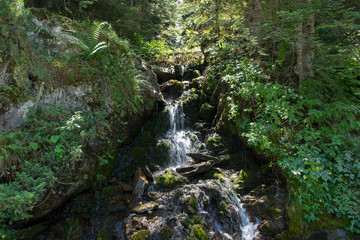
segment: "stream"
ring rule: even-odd
[[[140,225],[144,234],[149,230],[150,239],[172,239],[187,239],[191,236],[195,239],[202,239],[206,236],[210,239],[237,239],[250,240],[255,239],[258,233],[257,228],[260,222],[258,219],[249,217],[230,179],[234,171],[226,170],[211,170],[213,175],[219,174],[221,178],[205,178],[199,173],[189,174],[188,178],[184,178],[180,173],[182,168],[189,169],[200,164],[193,161],[186,153],[207,153],[205,145],[191,128],[186,127],[186,115],[183,111],[182,101],[168,100],[164,110],[168,114],[169,128],[161,140],[169,143],[168,154],[168,159],[159,170],[154,173],[155,182],[149,185],[145,197],[138,206],[145,209],[129,216],[123,223],[126,234],[122,236],[136,236],[141,232],[137,229]]]
[[[233,146],[227,146],[226,141],[214,140],[223,138],[211,129],[209,121],[202,119],[199,112],[201,101],[197,94],[185,84],[184,90],[175,97],[168,97],[163,106],[150,120],[145,123],[141,132],[130,145],[120,149],[117,160],[117,165],[104,185],[92,188],[71,199],[60,208],[36,224],[24,229],[19,233],[20,239],[54,240],[58,239],[135,240],[148,239],[155,240],[176,239],[221,240],[240,239],[245,240],[264,239],[260,229],[276,226],[274,232],[283,228],[282,212],[284,207],[285,194],[279,188],[262,184],[263,179],[258,170],[258,166],[251,167],[252,158],[248,158],[242,149],[230,139]],[[276,210],[275,215],[269,215],[269,208]],[[251,208],[251,215],[246,211]]]

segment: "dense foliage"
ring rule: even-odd
[[[46,107],[40,106],[28,113],[27,122],[21,132],[13,132],[6,134],[2,134],[0,143],[1,149],[0,161],[4,163],[2,171],[2,184],[0,184],[0,203],[2,207],[0,218],[0,223],[7,220],[16,221],[29,217],[29,211],[35,207],[40,205],[47,200],[48,195],[52,194],[61,185],[66,185],[77,184],[78,180],[74,174],[77,168],[84,166],[84,155],[83,148],[92,144],[94,144],[95,138],[104,140],[104,132],[107,124],[104,118],[104,114],[99,112],[95,114],[70,110],[63,106]],[[86,179],[87,175],[82,176]]]
[[[133,57],[127,41],[120,39],[109,23],[84,20],[76,22],[55,14],[42,10],[29,11],[23,7],[22,1],[0,1],[0,21],[2,22],[0,40],[0,61],[12,66],[10,71],[1,76],[0,89],[0,111],[5,112],[14,104],[22,104],[30,100],[36,108],[27,114],[26,124],[17,131],[7,133],[3,132],[0,136],[0,205],[2,210],[0,214],[0,225],[26,219],[31,216],[31,210],[44,204],[50,196],[59,192],[62,187],[67,187],[95,179],[100,182],[104,181],[108,163],[114,158],[114,146],[122,142],[126,134],[127,118],[138,111],[140,105],[146,99],[140,99]],[[68,87],[86,89],[86,103],[80,103],[85,106],[63,106],[61,99],[52,98],[49,94],[54,91],[66,93]],[[69,34],[58,36],[53,35],[49,27],[54,21],[66,22]],[[64,45],[67,51],[60,51],[52,44],[55,40],[60,41],[65,38],[69,39],[69,43]],[[117,135],[113,136],[110,131],[112,118],[117,118]],[[44,18],[42,24],[37,24],[33,20],[35,14]],[[45,94],[49,100],[41,100]],[[82,179],[78,179],[81,171]]]
[[[351,232],[360,232],[360,149],[360,90],[360,7],[356,0],[284,0],[272,1],[250,0],[190,0],[186,1],[156,0],[152,1],[124,0],[59,1],[53,12],[25,9],[22,1],[2,0],[0,4],[0,62],[16,63],[4,83],[0,81],[0,113],[5,112],[12,103],[22,103],[31,98],[34,88],[40,92],[71,86],[85,86],[92,90],[88,95],[91,111],[79,111],[61,106],[40,106],[28,114],[28,120],[22,131],[2,134],[0,140],[0,207],[5,210],[0,213],[0,222],[11,222],[27,218],[30,210],[44,201],[57,184],[76,184],[72,171],[85,162],[84,149],[98,140],[110,142],[105,136],[110,118],[120,118],[120,128],[127,128],[125,118],[138,110],[143,100],[139,98],[131,48],[144,59],[164,64],[195,63],[202,57],[197,57],[200,48],[210,66],[209,88],[222,83],[227,86],[225,116],[236,126],[231,130],[258,152],[268,157],[270,167],[278,164],[286,178],[289,192],[288,214],[291,222],[289,232],[294,234],[307,223],[329,216],[345,219],[345,224]],[[36,15],[49,23],[60,22],[68,27],[69,51],[57,52],[48,47],[57,39],[44,25],[36,25],[32,19]],[[105,149],[98,160],[104,165],[109,157]],[[113,109],[113,113],[100,111],[101,105]],[[37,41],[45,38],[43,46]]]
[[[289,216],[293,224],[306,225],[296,218],[302,217],[309,222],[316,220],[322,215],[329,213],[339,218],[348,217],[347,227],[351,231],[360,232],[359,205],[359,176],[359,126],[359,100],[358,89],[360,68],[359,57],[359,6],[350,1],[319,0],[315,1],[281,1],[281,4],[270,1],[241,1],[237,2],[222,0],[214,2],[200,0],[188,2],[201,6],[190,14],[190,29],[203,49],[211,66],[209,79],[215,87],[217,81],[226,82],[230,88],[226,96],[228,118],[236,124],[235,132],[260,153],[267,155],[273,164],[278,164],[285,174],[289,188],[289,204],[296,207],[293,212],[289,206]],[[290,232],[295,230],[290,224]]]

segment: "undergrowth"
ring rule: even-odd
[[[310,222],[318,219],[321,214],[329,213],[339,218],[344,216],[348,218],[350,223],[347,227],[352,232],[360,233],[360,200],[359,196],[360,182],[360,164],[358,160],[360,156],[359,145],[360,113],[359,100],[355,97],[349,98],[346,93],[356,85],[350,84],[356,76],[348,74],[347,84],[337,85],[334,89],[325,78],[310,79],[303,83],[300,89],[293,89],[277,83],[267,76],[261,68],[251,60],[247,58],[235,58],[221,61],[222,65],[216,65],[212,70],[213,75],[220,74],[221,80],[229,84],[230,90],[227,96],[228,118],[234,121],[237,126],[238,132],[247,142],[249,146],[266,155],[282,168],[287,177],[290,195],[289,201],[295,206],[301,207],[305,221]],[[350,60],[347,64],[359,69],[358,65]],[[345,77],[341,72],[333,72],[340,76]]]
[[[29,212],[36,206],[41,204],[48,192],[60,185],[65,184],[76,184],[78,179],[76,173],[84,166],[85,162],[84,148],[93,145],[96,139],[102,141],[106,140],[105,133],[108,124],[104,118],[105,114],[100,112],[94,113],[75,111],[62,106],[44,106],[40,105],[35,109],[30,111],[27,115],[27,121],[22,130],[14,132],[6,133],[1,134],[0,141],[0,162],[2,166],[0,183],[0,204],[2,208],[0,215],[0,222],[12,222],[30,217]]]

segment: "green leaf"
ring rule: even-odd
[[[50,139],[51,142],[53,143],[57,143],[60,137],[57,135],[55,136],[54,134]]]
[[[40,146],[36,143],[32,142],[29,144],[30,146],[33,150],[37,150],[39,147]]]

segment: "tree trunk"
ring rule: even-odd
[[[296,31],[295,44],[296,61],[295,72],[298,76],[299,84],[308,78],[310,78],[314,75],[313,71],[314,49],[314,43],[313,43],[315,36],[315,15],[316,14],[312,13],[307,16],[303,22],[299,23]],[[302,0],[298,2],[304,3]]]

